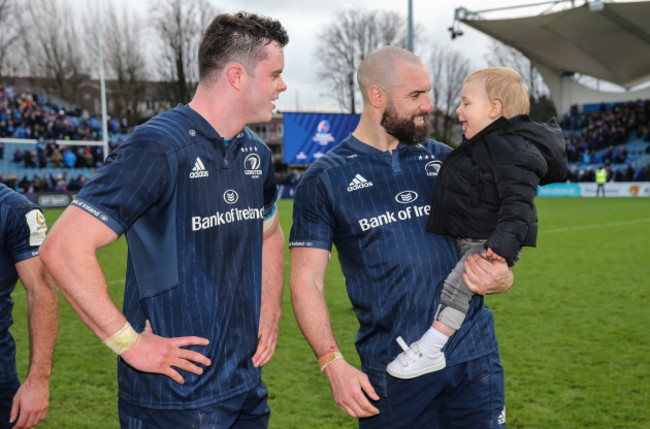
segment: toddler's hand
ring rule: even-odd
[[[506,262],[504,258],[497,254],[490,248],[488,248],[486,252],[481,255],[484,258],[495,262],[499,262],[503,263]]]

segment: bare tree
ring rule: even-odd
[[[516,49],[494,40],[493,39],[491,47],[491,53],[486,56],[489,66],[505,66],[510,67],[518,71],[529,89],[530,97],[530,115],[531,119],[539,121],[547,121],[552,117],[558,115],[556,109],[550,97],[550,91],[539,72],[525,55]]]
[[[74,103],[78,102],[78,90],[85,77],[85,54],[82,50],[81,37],[76,24],[75,15],[66,0],[41,2],[23,2],[20,24],[21,32],[21,41],[30,76],[47,78],[51,85],[47,90],[54,95]]]
[[[516,70],[521,74],[522,78],[528,87],[532,99],[538,99],[544,95],[549,95],[549,90],[540,74],[527,57],[516,49],[495,40],[491,40],[490,53],[485,56],[489,66],[499,66],[510,67]]]
[[[217,10],[206,0],[187,1],[183,0],[163,0],[165,1],[152,3],[153,16],[151,21],[153,28],[159,39],[161,52],[158,58],[159,79],[170,82],[170,101],[184,103],[189,101],[198,83],[198,49],[202,32],[214,17]]]
[[[105,76],[107,80],[107,98],[112,106],[111,113],[128,118],[131,124],[139,121],[138,103],[143,100],[147,84],[146,60],[143,49],[142,28],[137,25],[141,18],[124,8],[119,17],[113,4],[107,3],[103,11],[90,11],[90,16],[84,20],[86,31],[86,51],[93,64],[99,64],[99,35],[95,28],[97,24],[102,25],[103,53]]]
[[[15,51],[19,37],[19,28],[17,24],[17,3],[13,0],[0,0],[0,79],[8,74],[11,74],[14,66],[11,58],[15,58]]]
[[[317,74],[320,81],[324,82],[327,88],[325,94],[337,100],[341,108],[355,114],[361,99],[356,84],[356,71],[363,58],[375,49],[383,45],[391,45],[403,47],[407,46],[406,20],[396,12],[386,11],[354,9],[340,11],[336,13],[331,25],[326,26],[319,34],[319,43],[314,53],[314,57],[319,67]]]
[[[429,64],[432,77],[432,102],[434,106],[433,132],[435,137],[446,142],[451,141],[451,130],[456,118],[454,113],[460,101],[460,97],[464,80],[470,71],[471,64],[469,59],[459,52],[438,44],[434,44],[430,54]]]

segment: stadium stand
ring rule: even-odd
[[[46,191],[53,192],[77,190],[103,165],[104,150],[100,142],[102,138],[102,129],[101,124],[92,112],[83,111],[57,103],[50,103],[47,98],[30,91],[14,91],[13,87],[0,85],[0,181],[20,192],[33,192]],[[130,131],[127,122],[113,117],[108,123],[109,133],[109,151],[118,146]]]
[[[21,192],[53,192],[78,190],[103,164],[104,155],[102,146],[98,144],[102,132],[100,123],[92,112],[82,111],[60,103],[50,103],[48,99],[28,90],[15,91],[12,87],[0,85],[0,181]],[[608,180],[623,181],[650,181],[650,100],[635,100],[621,103],[596,103],[572,106],[561,122],[566,138],[570,182],[589,182],[595,180],[595,169],[602,164],[608,171]],[[109,139],[109,151],[120,145],[131,130],[125,119],[110,118],[108,123]],[[295,182],[297,176],[285,168],[278,168],[279,183]]]
[[[636,100],[623,103],[584,104],[581,114],[577,105],[572,106],[569,112],[563,117],[562,124],[567,140],[567,153],[570,169],[569,180],[573,182],[582,182],[593,181],[595,169],[600,165],[606,166],[610,180],[621,181],[650,181],[650,135],[648,119],[650,115],[650,100]]]

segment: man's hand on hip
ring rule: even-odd
[[[166,375],[178,383],[183,384],[185,380],[175,368],[187,371],[199,375],[203,373],[203,369],[195,364],[196,363],[206,366],[211,364],[210,359],[200,353],[185,349],[182,347],[209,344],[209,340],[204,338],[191,336],[171,338],[162,337],[154,334],[150,322],[147,321],[143,332],[139,334],[136,343],[128,350],[120,355],[128,364],[141,371]]]

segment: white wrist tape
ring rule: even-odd
[[[125,322],[127,323],[118,331],[102,342],[107,346],[114,352],[119,355],[125,352],[131,348],[136,342],[138,337],[138,333],[133,329],[129,322]]]
[[[343,359],[343,355],[338,351],[330,351],[318,358],[318,360],[320,367],[321,372],[323,372],[326,367],[327,367],[334,362],[340,359]]]

